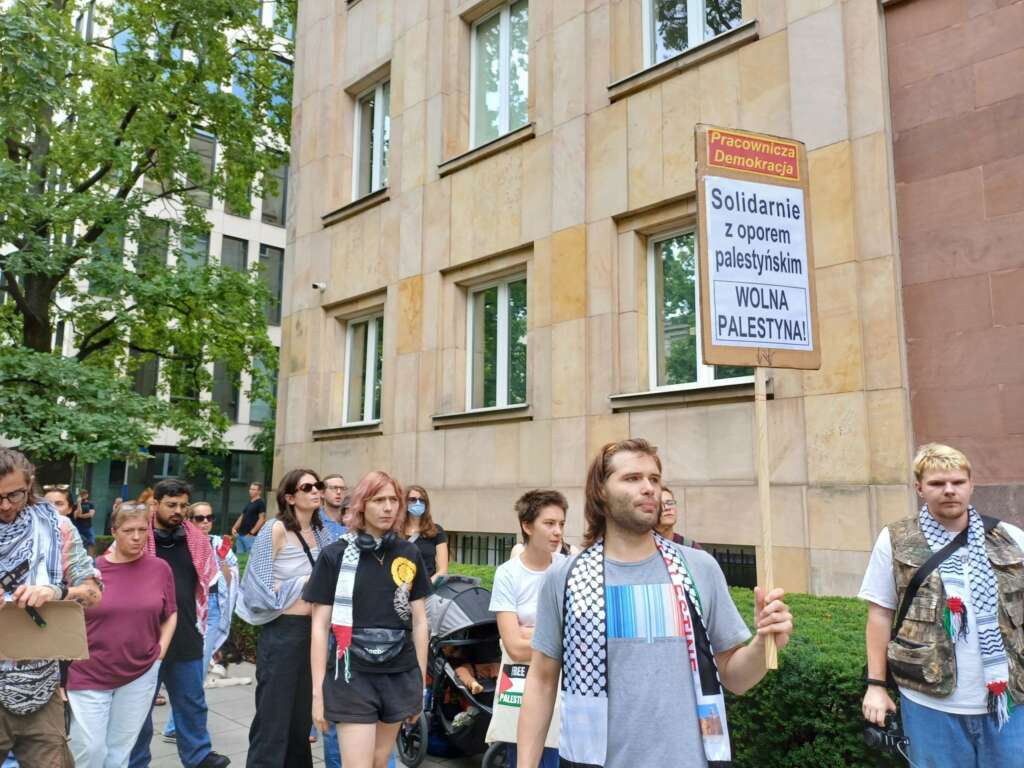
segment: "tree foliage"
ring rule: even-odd
[[[269,171],[287,160],[292,70],[278,56],[292,53],[275,38],[294,17],[295,0],[277,1],[274,30],[258,23],[258,0],[14,0],[0,16],[0,239],[0,432],[44,461],[76,456],[82,461],[131,456],[163,426],[176,430],[189,457],[223,453],[228,419],[217,404],[195,394],[212,389],[212,364],[218,362],[233,379],[248,371],[253,377],[252,395],[269,398],[267,373],[254,367],[255,358],[274,359],[266,331],[265,306],[270,297],[258,274],[234,270],[188,257],[208,229],[204,206],[210,195],[225,198],[235,210],[249,211],[249,192],[276,191]],[[214,168],[189,144],[197,131],[216,138],[218,161]],[[136,391],[135,377],[158,360],[161,372],[156,391]],[[62,333],[71,335],[72,356],[62,356],[58,343]],[[167,221],[163,234],[155,235],[153,217]]]

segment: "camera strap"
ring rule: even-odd
[[[968,544],[968,530],[966,526],[953,540],[936,552],[915,572],[908,585],[900,604],[896,619],[891,629],[891,640],[896,637],[915,597],[923,581],[946,559],[955,551]],[[999,524],[999,519],[982,515],[985,533],[987,534]]]

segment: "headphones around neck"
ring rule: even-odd
[[[355,544],[358,549],[362,552],[370,551],[371,552],[380,551],[385,552],[391,550],[398,538],[397,534],[389,529],[379,541],[370,534],[364,531],[359,531],[356,537]]]
[[[171,545],[186,538],[186,531],[184,525],[180,525],[174,529],[169,531],[154,527],[153,531],[156,542],[167,545]]]

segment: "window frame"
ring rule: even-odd
[[[346,334],[343,379],[342,426],[359,426],[380,424],[382,418],[373,418],[375,384],[374,379],[376,368],[377,345],[383,343],[384,313],[382,309],[346,320]],[[355,327],[364,323],[367,327],[366,334],[366,363],[363,375],[363,401],[361,413],[362,418],[358,420],[349,420],[348,415],[349,408],[350,380],[353,340]],[[377,319],[381,320],[381,339],[377,338]],[[381,388],[383,394],[383,367],[381,373]]]
[[[469,148],[474,149],[494,141],[523,126],[509,127],[509,90],[511,43],[511,8],[520,0],[506,0],[503,4],[475,20],[472,25],[470,39],[469,131]],[[498,135],[483,141],[476,141],[476,107],[477,63],[478,53],[477,34],[479,26],[499,14],[499,67],[498,88],[499,94],[498,125]],[[529,2],[527,2],[527,13],[529,22]],[[524,126],[530,123],[528,114]],[[527,50],[529,53],[529,38],[527,38]]]
[[[527,393],[523,403],[508,403],[508,375],[510,363],[510,351],[508,335],[509,321],[509,286],[514,282],[525,281],[527,285],[527,319],[529,315],[529,286],[527,272],[523,271],[512,275],[495,279],[472,286],[467,289],[466,312],[466,389],[465,412],[482,412],[525,405],[529,400],[529,380],[527,380]],[[495,405],[474,407],[473,402],[474,348],[475,338],[474,315],[474,302],[477,296],[494,287],[498,289],[497,345],[496,356],[496,380]],[[527,344],[527,357],[530,348]]]
[[[355,201],[386,188],[389,180],[381,178],[384,167],[383,131],[385,118],[390,118],[390,76],[377,82],[372,86],[359,93],[355,98],[353,133],[352,200]],[[364,193],[360,192],[361,182],[361,168],[363,149],[363,139],[361,127],[362,119],[363,101],[372,94],[374,101],[374,122],[371,132],[377,139],[373,144],[370,172],[369,189]],[[388,102],[387,111],[380,109],[385,88],[388,90]]]
[[[702,359],[702,345],[703,325],[701,288],[699,276],[699,238],[695,227],[690,226],[649,236],[646,245],[647,340],[648,358],[648,387],[650,391],[664,392],[696,390],[719,386],[754,382],[754,375],[715,379],[715,365],[705,365]],[[685,235],[692,235],[694,239],[694,306],[696,336],[695,340],[697,381],[679,384],[660,384],[658,377],[659,360],[664,351],[658,341],[658,315],[662,310],[655,299],[657,295],[656,286],[659,279],[657,244]]]
[[[716,36],[709,33],[707,22],[707,0],[687,0],[687,12],[688,18],[699,18],[701,23],[697,32],[698,25],[687,25],[687,48],[660,61],[655,58],[657,49],[656,38],[654,4],[656,0],[643,0],[642,11],[643,45],[644,68],[653,67],[690,50]]]

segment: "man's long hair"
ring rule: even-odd
[[[585,523],[584,546],[589,547],[598,539],[605,535],[608,512],[608,499],[606,489],[606,482],[611,473],[611,460],[617,453],[626,452],[643,454],[652,457],[661,472],[661,462],[657,452],[657,448],[643,438],[633,438],[605,444],[590,466],[586,479],[584,517]]]

